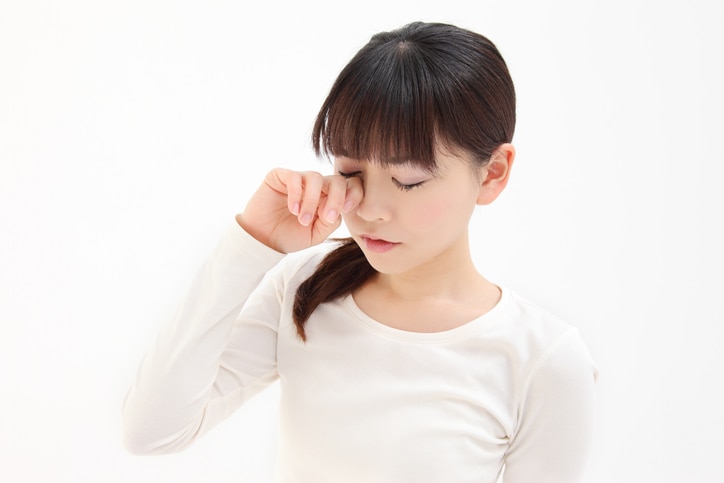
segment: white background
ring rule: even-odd
[[[578,326],[600,368],[598,426],[587,482],[724,482],[721,460],[724,437],[722,371],[724,365],[722,165],[723,97],[721,6],[718,1],[420,1],[310,2],[168,1],[1,1],[0,19],[0,480],[71,482],[267,482],[274,455],[276,390],[272,387],[186,452],[164,457],[131,457],[121,447],[120,406],[141,358],[212,246],[271,166],[327,170],[327,166],[313,157],[308,139],[318,107],[339,70],[373,33],[417,20],[450,22],[481,32],[495,41],[508,62],[518,90],[517,158],[509,188],[494,205],[479,210],[472,222],[476,261],[486,277],[511,287]]]

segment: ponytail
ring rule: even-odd
[[[377,272],[369,263],[356,242],[352,238],[342,239],[342,244],[337,248],[326,255],[317,267],[316,271],[299,286],[296,292],[293,308],[293,319],[297,329],[297,334],[302,341],[307,341],[304,326],[310,316],[319,305],[349,294],[359,287]]]

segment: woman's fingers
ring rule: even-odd
[[[326,225],[339,224],[341,213],[348,213],[354,210],[360,203],[364,195],[363,185],[361,180],[357,177],[347,178],[337,175],[324,177],[324,180],[322,200],[318,212],[319,219]]]
[[[285,185],[287,194],[287,202],[289,211],[296,216],[300,215],[302,195],[303,193],[303,183],[302,174],[295,171],[285,170],[279,172],[283,175],[282,183]]]
[[[349,213],[355,209],[361,202],[364,196],[364,192],[362,180],[357,177],[345,178],[346,185],[345,198],[342,210],[343,213]]]
[[[328,176],[323,176],[319,173],[310,171],[301,173],[290,172],[288,178],[288,203],[290,212],[298,217],[299,223],[307,227],[317,218],[325,225],[335,224],[341,214],[353,210],[360,202],[363,196],[362,182],[357,178],[350,178],[346,179],[338,175]]]
[[[287,207],[290,213],[296,216],[301,224],[305,226],[309,225],[313,219],[319,205],[325,178],[321,174],[314,172],[300,172],[279,168],[272,171],[273,174],[271,187],[277,191],[286,194],[287,200]]]
[[[324,184],[324,178],[320,173],[314,172],[305,172],[301,174],[302,176],[302,188],[303,190],[300,202],[300,209],[298,215],[299,222],[304,226],[308,226],[313,220],[319,206]],[[294,206],[297,206],[295,201]]]
[[[346,181],[342,176],[328,176],[324,178],[323,192],[326,196],[320,205],[318,213],[320,219],[326,225],[331,225],[337,223],[344,206],[347,186]]]
[[[286,194],[287,209],[295,216],[301,225],[308,226],[317,220],[323,224],[329,226],[336,224],[341,214],[350,212],[358,206],[364,195],[362,181],[357,177],[347,178],[338,175],[324,176],[314,171],[300,172],[278,168],[272,171],[269,182],[270,187],[281,194]]]
[[[324,176],[315,172],[298,172],[282,168],[275,168],[267,174],[263,183],[248,202],[245,209],[237,218],[239,224],[256,239],[282,253],[296,251],[321,242],[333,233],[341,223],[341,214],[353,211],[362,200],[364,193],[362,181],[357,178],[345,178],[338,175]]]

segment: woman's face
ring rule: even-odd
[[[439,151],[436,157],[438,168],[434,175],[415,165],[388,166],[342,157],[335,157],[335,169],[343,176],[360,178],[364,191],[364,197],[357,209],[342,216],[351,235],[359,245],[370,263],[378,271],[385,274],[421,273],[425,271],[447,270],[463,257],[468,257],[468,223],[478,199],[485,168],[480,168],[480,173],[474,172],[470,161],[459,156]]]

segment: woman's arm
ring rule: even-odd
[[[579,482],[590,450],[594,426],[594,410],[596,370],[584,345],[575,330],[570,330],[537,363],[530,373],[521,398],[520,417],[518,428],[507,455],[503,483],[570,483]]]
[[[123,409],[124,443],[129,451],[140,454],[171,453],[185,447],[249,398],[276,378],[276,325],[279,319],[279,307],[267,307],[268,312],[266,320],[249,320],[234,327],[235,320],[243,304],[268,271],[284,256],[253,239],[237,223],[225,235],[216,249],[195,278],[186,298],[169,323],[162,331],[150,353],[143,360],[135,382],[126,397]],[[229,337],[234,330],[234,351],[228,349]]]
[[[277,167],[269,172],[240,215],[234,228],[230,230],[197,276],[184,303],[159,337],[155,346],[142,363],[136,381],[126,398],[123,412],[125,445],[131,452],[148,454],[177,451],[183,448],[276,378],[276,344],[280,310],[280,297],[271,281],[257,297],[252,315],[237,323],[235,319],[248,298],[267,272],[287,253],[311,247],[324,241],[341,223],[340,212],[354,209],[364,195],[360,180],[309,172],[300,173]]]

